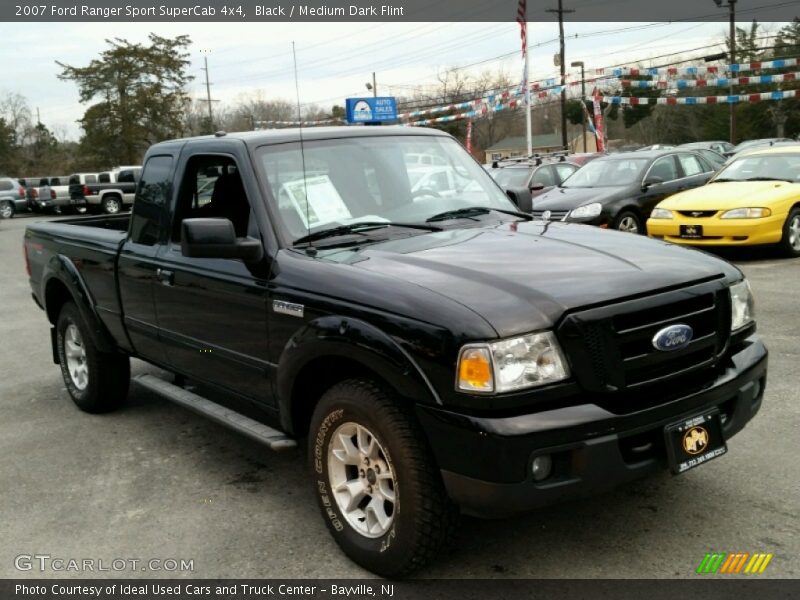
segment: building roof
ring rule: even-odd
[[[486,152],[504,150],[525,151],[527,148],[527,140],[525,136],[512,136],[501,140],[486,149]],[[532,148],[538,148],[562,147],[562,142],[560,134],[555,133],[550,134],[536,135],[532,136]]]

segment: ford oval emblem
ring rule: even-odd
[[[659,330],[652,339],[652,343],[655,348],[660,351],[673,351],[682,349],[689,345],[693,336],[693,330],[690,326],[683,324],[675,324]]]

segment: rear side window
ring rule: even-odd
[[[130,233],[130,240],[136,243],[153,246],[158,242],[162,233],[169,225],[169,220],[167,214],[167,205],[172,192],[172,170],[173,158],[169,156],[152,156],[145,164],[139,184],[131,218]]]
[[[118,182],[131,183],[135,183],[134,174],[132,170],[127,170],[119,172],[117,179]]]
[[[13,182],[9,180],[6,180],[0,179],[0,191],[5,191],[12,190],[14,187]]]
[[[97,179],[99,183],[109,183],[111,182],[111,178],[109,173],[100,173]],[[87,183],[89,182],[89,178],[87,175]]]
[[[39,186],[45,186],[49,185],[49,183],[47,178],[41,178],[39,181]]]
[[[693,155],[687,154],[679,154],[678,158],[686,177],[700,174],[708,170],[701,159]]]
[[[88,174],[90,175],[85,175],[85,183],[88,184],[93,183],[97,183],[97,176],[93,174]]]

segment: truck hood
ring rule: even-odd
[[[725,182],[713,183],[673,195],[661,202],[659,207],[671,210],[726,210],[734,208],[751,207],[769,207],[773,202],[780,201],[786,198],[800,196],[800,184],[777,181],[753,181],[751,182]]]
[[[501,337],[553,326],[566,311],[705,279],[726,276],[732,280],[740,276],[737,270],[726,262],[697,251],[631,234],[566,223],[507,222],[412,236],[333,253],[328,258],[358,268],[423,287],[470,309],[485,319]],[[385,289],[384,294],[392,294],[391,289]]]
[[[616,186],[612,187],[580,188],[558,187],[533,199],[533,209],[537,211],[542,210],[571,210],[579,206],[593,202],[607,202],[625,194],[628,186]]]

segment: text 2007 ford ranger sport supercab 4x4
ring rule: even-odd
[[[459,509],[482,515],[510,514],[606,488],[668,466],[677,474],[726,453],[726,442],[756,414],[763,399],[768,353],[756,334],[750,290],[739,269],[709,255],[635,235],[570,224],[538,221],[519,211],[455,139],[439,131],[393,127],[305,129],[302,147],[297,129],[160,142],[148,151],[131,215],[66,219],[30,225],[24,245],[34,297],[52,324],[53,351],[71,396],[81,409],[95,413],[116,408],[126,399],[130,357],[141,358],[177,375],[174,382],[143,374],[138,383],[278,449],[307,437],[312,487],[332,536],[352,559],[379,574],[402,576],[434,558],[452,534]],[[424,171],[408,156],[431,155],[453,175],[415,188]]]

